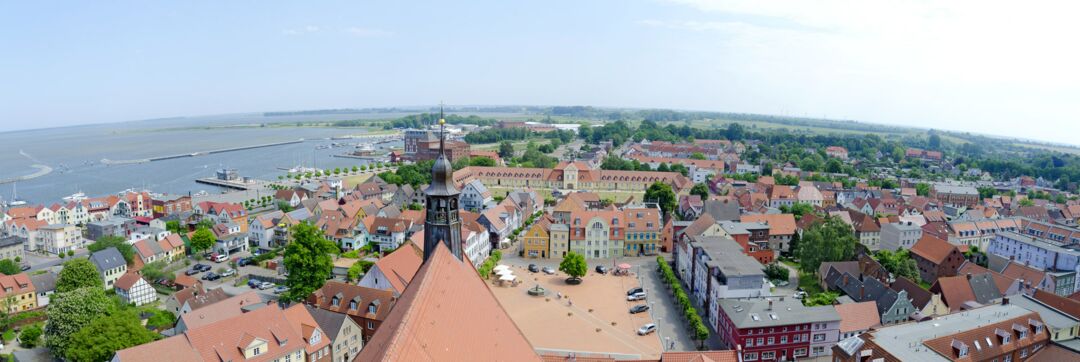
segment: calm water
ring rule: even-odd
[[[348,167],[363,164],[364,160],[330,157],[353,149],[349,147],[316,150],[317,146],[335,142],[355,144],[357,140],[328,140],[335,136],[364,134],[362,129],[279,127],[212,129],[198,128],[206,125],[268,123],[349,119],[374,116],[366,115],[352,115],[265,117],[258,115],[242,115],[176,119],[0,133],[0,179],[34,173],[33,164],[44,164],[54,168],[52,174],[17,183],[18,197],[33,203],[49,204],[60,201],[62,197],[81,191],[91,196],[102,196],[130,188],[147,189],[157,192],[183,194],[205,190],[212,193],[220,191],[216,187],[194,183],[194,179],[214,176],[216,169],[222,166],[239,169],[240,175],[275,181],[284,172],[279,167],[289,168],[301,164],[323,168]],[[118,165],[102,165],[100,159],[122,160],[188,153],[240,146],[295,140],[301,138],[308,140],[302,143],[136,164]],[[0,197],[9,201],[12,196],[12,183],[0,185]]]

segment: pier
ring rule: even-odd
[[[36,164],[31,166],[39,169],[33,173],[26,175],[8,178],[4,179],[0,179],[0,184],[3,184],[21,181],[28,180],[44,176],[52,172],[53,168],[49,166],[40,164]]]
[[[200,178],[195,180],[197,183],[206,184],[238,190],[248,190],[252,188],[257,188],[261,187],[262,183],[258,181],[247,183],[240,181],[231,181],[223,180],[213,177],[208,177],[206,178]]]
[[[268,147],[299,143],[304,142],[304,139],[298,139],[298,140],[243,146],[227,148],[208,151],[203,151],[190,153],[161,156],[143,159],[121,160],[102,159],[101,162],[107,165],[114,165],[133,164],[151,162],[187,157],[191,157],[244,150]]]

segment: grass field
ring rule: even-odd
[[[643,200],[644,192],[619,191],[620,192],[608,191],[592,191],[599,195],[601,199],[610,199],[617,203],[621,203],[632,197],[637,201]],[[489,186],[488,188],[492,193],[493,196],[497,196],[504,197],[508,192],[520,190],[516,188],[498,187],[493,187]],[[551,189],[543,188],[533,188],[534,191],[538,192],[541,197],[551,197]]]
[[[1061,146],[1053,146],[1049,145],[1033,144],[1018,142],[1014,142],[1013,145],[1023,147],[1044,150],[1063,153],[1076,155],[1080,155],[1080,148]]]
[[[529,141],[535,142],[538,146],[550,143],[551,139],[545,139],[536,138],[532,139],[515,141],[511,142],[516,152],[523,152],[525,149]],[[470,144],[470,149],[483,150],[489,150],[498,151],[499,147],[501,143],[497,142],[496,143],[474,144]]]

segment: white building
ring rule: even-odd
[[[480,180],[473,180],[463,186],[460,197],[460,202],[463,209],[468,211],[477,212],[482,211],[494,205],[494,199],[492,194]]]
[[[52,254],[65,253],[83,247],[85,242],[82,236],[81,229],[73,225],[67,224],[55,224],[41,227],[37,232],[37,244],[36,249],[42,250]]]
[[[896,251],[900,249],[910,249],[922,236],[922,228],[910,222],[900,222],[896,223],[886,223],[881,225],[880,240],[880,250],[885,250]]]
[[[134,273],[126,273],[118,279],[114,285],[116,293],[124,303],[131,304],[139,306],[151,303],[157,300],[156,290],[139,275]]]

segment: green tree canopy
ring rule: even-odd
[[[469,166],[475,166],[492,167],[496,166],[496,161],[488,157],[477,156],[469,158]]]
[[[916,192],[918,196],[928,196],[930,191],[930,185],[926,183],[919,183],[915,185]]]
[[[7,275],[12,275],[19,274],[21,271],[19,265],[14,260],[8,259],[2,259],[0,262],[0,273]]]
[[[80,258],[65,262],[58,277],[56,285],[56,293],[63,293],[86,287],[91,287],[103,290],[104,284],[98,273],[96,266],[87,259]]]
[[[676,196],[671,186],[665,183],[657,181],[652,184],[646,191],[643,198],[645,201],[652,202],[657,202],[665,213],[674,211],[677,203]]]
[[[287,300],[299,301],[304,299],[313,292],[322,287],[325,282],[332,274],[333,262],[331,255],[338,252],[337,246],[332,242],[326,239],[322,231],[309,223],[305,222],[292,227],[292,240],[287,245],[283,262],[289,274],[285,283],[289,288],[288,292],[282,297]]]
[[[879,261],[883,267],[895,276],[903,276],[918,284],[921,281],[916,261],[910,257],[910,252],[906,249],[901,249],[895,252],[888,250],[881,250],[875,253],[875,259]]]
[[[709,190],[708,186],[703,183],[698,183],[693,186],[690,191],[690,195],[699,195],[702,200],[708,200],[709,194]]]
[[[706,158],[704,154],[700,152],[695,152],[691,154],[690,159],[701,160],[705,160]]]
[[[834,217],[826,217],[824,221],[816,222],[809,227],[803,234],[798,246],[797,254],[800,260],[799,270],[806,273],[816,273],[822,262],[847,261],[854,259],[857,241],[854,235],[852,228],[838,218]]]
[[[499,146],[498,155],[503,158],[506,159],[513,157],[514,153],[514,149],[512,144],[508,141],[502,141]]]
[[[33,348],[39,345],[43,331],[41,327],[36,324],[32,324],[23,328],[18,336],[20,346],[27,348]]]
[[[69,360],[79,362],[84,361],[88,362],[107,361],[118,351],[127,348],[151,342],[157,339],[158,335],[144,328],[134,310],[107,316],[98,317],[75,333],[71,335],[64,356]]]
[[[89,251],[94,252],[100,251],[111,247],[115,247],[125,259],[126,263],[130,265],[133,261],[135,251],[134,247],[126,242],[125,238],[117,236],[103,236],[87,247]]]
[[[365,260],[359,260],[350,267],[347,272],[347,276],[349,280],[359,280],[360,276],[367,273],[374,264],[373,262]]]
[[[210,229],[202,226],[200,226],[193,234],[191,238],[191,246],[193,253],[210,249],[216,241],[216,237]]]
[[[63,292],[57,291],[52,298],[47,310],[48,322],[45,327],[44,333],[45,337],[45,345],[51,349],[56,356],[65,356],[68,348],[72,340],[71,336],[95,319],[100,317],[112,311],[115,304],[106,296],[103,287],[99,285],[95,287],[87,287]]]
[[[579,279],[587,273],[588,266],[583,255],[571,251],[566,254],[560,264],[558,269],[575,279]]]

